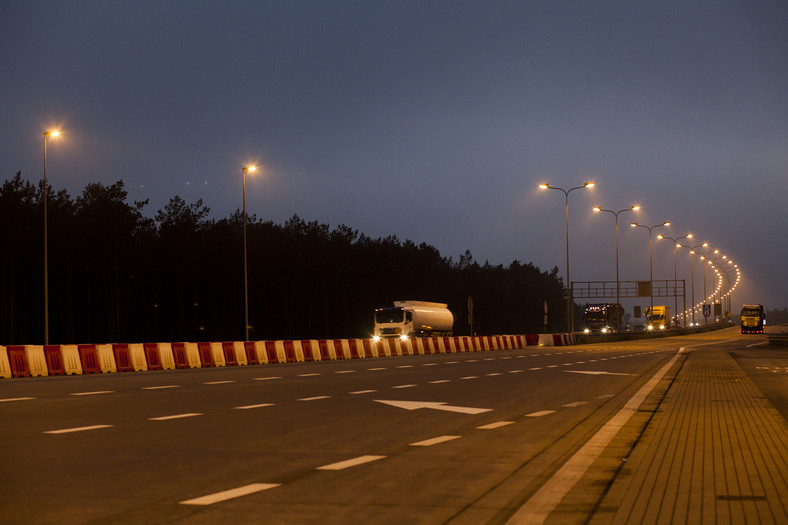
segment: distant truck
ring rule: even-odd
[[[610,333],[619,331],[624,311],[620,304],[613,304],[608,303],[604,304],[588,304],[583,315],[583,319],[585,326],[584,333]]]
[[[669,306],[658,305],[660,306],[648,307],[644,309],[644,315],[647,320],[647,330],[664,330],[670,328],[671,324],[670,310]]]
[[[376,309],[374,313],[374,339],[387,338],[400,338],[404,340],[413,337],[448,336],[452,335],[454,318],[452,313],[447,309],[447,304],[421,301],[407,300],[409,301],[394,301],[393,306]]]
[[[746,304],[742,306],[741,315],[741,333],[757,333],[762,334],[766,323],[763,306],[759,304]]]

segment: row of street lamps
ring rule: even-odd
[[[539,188],[559,190],[565,194],[566,237],[566,275],[567,297],[567,331],[572,332],[574,327],[572,306],[573,300],[570,293],[571,288],[570,273],[569,242],[569,212],[568,203],[569,193],[575,190],[594,187],[594,182],[586,182],[581,186],[573,187],[567,190],[545,183],[539,184]],[[692,232],[680,237],[673,238],[660,234],[656,238],[671,240],[674,246],[674,284],[677,280],[677,249],[684,247],[689,248],[692,256],[691,263],[692,310],[693,324],[695,324],[694,316],[696,307],[694,296],[694,255],[697,249],[703,247],[708,247],[709,243],[704,243],[694,246],[682,245],[679,241],[693,238]],[[632,205],[631,207],[616,211],[597,206],[592,209],[596,212],[604,212],[611,213],[615,219],[616,243],[616,303],[620,304],[619,249],[619,239],[618,216],[625,212],[640,210],[640,205]],[[653,288],[653,244],[652,233],[655,228],[671,226],[669,221],[665,221],[659,224],[648,226],[633,222],[629,223],[631,227],[648,229],[649,234],[650,284]],[[674,289],[674,310],[676,319],[678,319],[678,299]],[[706,300],[705,277],[705,265],[704,268],[704,300]],[[653,309],[653,290],[650,290],[651,305]],[[700,255],[702,259],[713,252],[708,252]],[[738,273],[738,265],[733,265],[737,273]],[[683,314],[686,326],[686,310]],[[712,253],[718,254],[720,250],[716,250]],[[736,285],[740,281],[737,277]],[[710,266],[712,261],[707,261]],[[727,259],[726,255],[721,258]],[[722,282],[720,276],[720,287]],[[728,293],[732,292],[732,287]]]

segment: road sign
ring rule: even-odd
[[[709,304],[703,304],[703,316],[705,317],[709,317],[711,314],[711,305]]]

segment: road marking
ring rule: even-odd
[[[449,441],[460,438],[462,436],[450,435],[445,435],[409,444],[413,446],[426,447],[431,446]]]
[[[357,371],[353,370],[343,370],[339,371],[335,371],[334,373],[337,374],[345,374],[354,373]]]
[[[567,404],[562,405],[563,407],[568,408],[572,408],[582,406],[586,404],[588,404],[588,402],[582,401],[577,401],[579,402],[575,402]]]
[[[167,389],[178,388],[181,386],[179,385],[164,385],[160,386],[155,386],[143,387],[140,389],[147,390],[152,390]]]
[[[254,378],[254,380],[259,381],[264,381],[271,380],[282,379],[282,377],[278,376],[273,376],[269,377],[262,377]]]
[[[493,409],[455,406],[447,405],[446,402],[407,401],[393,400],[375,400],[373,401],[408,410],[415,410],[424,408],[468,414],[477,414],[490,411]]]
[[[360,394],[373,393],[378,391],[376,390],[363,390],[359,391],[349,392],[349,394],[356,395]]]
[[[313,396],[315,397],[311,397],[298,399],[300,401],[312,401],[325,399],[329,399],[331,396]]]
[[[438,363],[424,363],[426,364],[422,364],[422,366],[437,366]]]
[[[470,359],[465,361],[467,362],[465,363],[474,363],[478,362],[478,359]]]
[[[366,455],[319,467],[316,470],[328,470],[335,471],[342,470],[364,464],[385,458],[387,456],[373,455]]]
[[[256,483],[241,487],[208,495],[193,499],[180,502],[180,504],[187,505],[198,505],[205,506],[252,494],[280,486],[280,484],[272,484]]]
[[[570,373],[574,373],[592,375],[605,375],[628,376],[633,376],[637,374],[620,373],[616,373],[604,371],[591,371],[567,370],[564,372]]]
[[[530,371],[540,370],[544,369],[541,367],[535,367],[527,369]]]
[[[412,368],[415,366],[413,365],[399,365],[394,368],[401,369]]]
[[[460,362],[456,361],[448,361],[443,364],[457,364]]]
[[[539,411],[524,415],[526,416],[524,417],[531,417],[533,418],[540,417],[551,414],[557,412],[554,410],[542,410],[544,411]]]
[[[443,380],[441,380],[429,381],[430,384],[436,384],[447,383],[451,381],[452,380],[445,379]]]
[[[478,428],[476,429],[488,430],[492,430],[496,429],[513,424],[515,422],[511,421],[498,421],[500,422],[496,422],[481,426],[475,428]]]
[[[634,415],[645,400],[678,359],[686,347],[683,347],[626,403],[622,409],[606,422],[600,430],[590,439],[515,513],[507,523],[512,524],[518,524],[543,523],[558,505],[563,498],[583,476],[587,470],[630,418]]]
[[[72,393],[69,395],[76,396],[81,396],[98,395],[112,393],[115,391],[111,391],[107,390],[105,391],[96,391],[86,392]]]
[[[613,394],[604,394],[596,397],[598,398],[596,399],[609,399],[615,397]]]
[[[461,377],[460,380],[466,380],[475,379],[479,377],[477,376],[464,376],[466,377]]]
[[[369,371],[375,371],[386,370],[386,368],[384,367],[379,367],[375,368],[371,368],[367,369]]]
[[[270,403],[262,403],[260,404],[250,405],[234,407],[234,409],[241,410],[252,409],[264,407],[274,406],[274,404]]]
[[[110,428],[114,425],[94,425],[92,426],[78,427],[70,428],[48,431],[43,432],[46,434],[63,434],[68,433],[85,431],[101,429],[106,428]]]
[[[513,357],[511,356],[505,356],[500,358],[503,360],[511,359]]]
[[[560,365],[549,365],[545,368],[555,368],[559,366]]]
[[[178,419],[200,416],[204,415],[201,413],[185,413],[179,414],[174,415],[149,418],[150,421],[164,421]]]
[[[319,373],[301,373],[303,374],[298,374],[298,377],[309,377],[322,375]]]
[[[217,381],[205,382],[202,384],[206,385],[211,385],[226,384],[235,383],[235,381],[233,380],[219,380],[221,381]]]
[[[400,385],[391,387],[391,388],[396,389],[402,389],[415,387],[418,385],[412,384],[406,384],[404,385]]]
[[[524,371],[522,370],[511,370],[507,372],[513,374],[516,373],[521,373]]]
[[[495,372],[497,373],[492,373],[484,374],[487,376],[500,376],[504,374],[502,373],[501,373]]]
[[[37,398],[31,397],[21,397],[19,398],[12,398],[0,399],[0,402],[12,402],[16,401],[33,400]]]

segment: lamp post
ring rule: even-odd
[[[677,298],[675,292],[677,277],[677,248],[680,246],[679,241],[683,239],[690,239],[694,236],[690,233],[689,233],[684,236],[676,238],[667,237],[661,234],[656,237],[659,239],[665,239],[673,241],[674,261],[674,312],[677,319],[678,319]],[[686,317],[683,324],[686,329]]]
[[[568,203],[569,193],[574,190],[579,189],[594,187],[594,182],[586,182],[581,186],[574,187],[567,190],[562,188],[551,186],[546,183],[539,184],[539,188],[544,189],[553,189],[561,191],[565,194],[565,206],[566,228],[566,270],[567,304],[567,331],[571,334],[574,330],[572,310],[573,299],[571,295],[570,278],[569,253],[569,224]]]
[[[44,326],[44,344],[49,345],[49,309],[48,305],[49,301],[48,296],[48,216],[47,208],[48,190],[47,167],[47,137],[56,137],[61,133],[58,131],[43,131],[44,147],[44,179],[43,198],[44,220],[44,249],[43,253],[44,261]]]
[[[691,291],[692,299],[692,321],[693,327],[695,324],[695,311],[696,307],[694,297],[694,255],[696,254],[696,250],[701,247],[708,247],[710,243],[703,243],[693,247],[685,246],[690,249],[691,259]],[[704,274],[704,289],[705,287],[705,272]],[[681,247],[686,247],[682,245]],[[704,293],[705,296],[705,290]]]
[[[245,341],[249,341],[249,330],[248,307],[248,281],[247,258],[247,237],[246,230],[247,218],[245,200],[245,186],[246,172],[256,170],[255,166],[242,167],[242,181],[243,203],[243,242],[244,264],[244,300],[245,322]]]
[[[664,222],[650,227],[649,226],[641,225],[635,222],[631,223],[631,227],[639,227],[647,229],[649,232],[649,242],[650,264],[650,290],[649,290],[651,301],[651,308],[653,312],[653,259],[652,255],[653,251],[652,249],[653,245],[652,240],[652,230],[657,227],[666,227],[670,225],[669,221]]]
[[[704,304],[707,299],[706,280],[706,264],[704,264],[703,269],[703,284],[704,288],[703,297]],[[707,256],[714,254],[718,254],[720,250],[708,251],[710,252],[701,253],[701,260],[706,260]],[[707,325],[708,323],[708,317],[704,315],[704,324]],[[712,264],[711,260],[706,261],[708,265]]]
[[[640,205],[634,205],[629,208],[617,211],[618,212],[612,210],[604,209],[598,206],[592,209],[596,212],[607,212],[613,214],[615,218],[616,250],[616,304],[620,305],[620,291],[619,268],[619,241],[618,214],[629,211],[636,211],[640,209]]]

